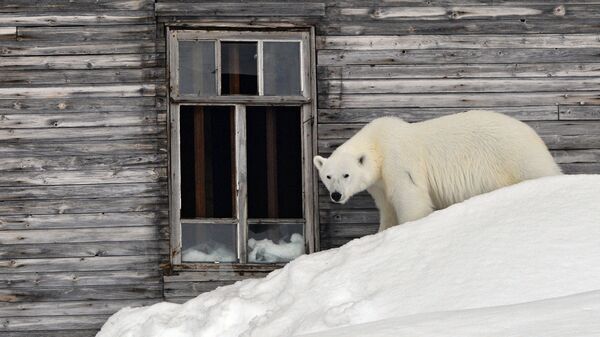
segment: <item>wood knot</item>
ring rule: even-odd
[[[566,14],[566,10],[564,5],[559,5],[553,9],[553,14],[557,16],[564,16]]]

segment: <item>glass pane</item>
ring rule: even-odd
[[[263,46],[264,56],[263,64],[264,74],[264,95],[301,95],[300,50],[300,42],[264,42]]]
[[[221,42],[221,63],[222,71],[221,80],[222,86],[221,91],[222,95],[258,95],[257,58],[257,42]]]
[[[254,224],[249,226],[248,255],[248,261],[252,263],[266,263],[287,262],[305,253],[305,245],[303,233],[303,224]]]
[[[214,42],[210,41],[179,41],[179,88],[180,94],[192,94],[201,96],[216,95],[216,82],[215,49]]]
[[[247,113],[248,201],[248,217],[253,218],[303,218],[302,197],[302,168],[300,107],[252,107],[248,106]]]
[[[188,224],[182,223],[182,261],[187,262],[233,262],[237,261],[236,244],[236,224]]]
[[[234,176],[235,155],[234,142],[234,108],[225,106],[182,106],[180,110],[181,193],[182,206],[181,211],[181,218],[232,218],[235,203]]]

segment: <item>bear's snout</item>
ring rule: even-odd
[[[339,202],[342,196],[339,192],[332,192],[330,196],[333,201],[335,202]]]

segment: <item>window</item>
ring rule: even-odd
[[[170,189],[171,254],[173,264],[206,263],[281,263],[315,250],[316,236],[315,195],[312,170],[314,93],[311,45],[311,32],[300,30],[273,31],[201,30],[184,30],[172,29],[168,31],[170,80]]]

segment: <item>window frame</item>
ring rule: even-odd
[[[169,132],[169,196],[170,250],[171,264],[185,269],[210,268],[218,264],[243,267],[253,265],[262,268],[281,264],[266,263],[256,264],[248,263],[247,258],[248,224],[257,223],[303,223],[306,253],[317,252],[319,239],[317,207],[318,203],[317,196],[316,175],[312,163],[312,157],[316,150],[316,82],[314,29],[305,27],[294,28],[272,27],[268,30],[256,30],[249,27],[240,27],[236,24],[237,30],[229,30],[220,25],[212,29],[205,26],[198,29],[187,26],[167,26],[167,63],[169,78],[168,128]],[[237,228],[237,249],[238,263],[185,262],[182,261],[182,238],[181,199],[180,109],[181,105],[210,106],[234,106],[235,141],[235,192],[234,219],[187,219],[184,223],[218,223],[235,224]],[[303,219],[253,219],[249,221],[247,216],[246,147],[246,106],[299,106],[301,115],[302,174],[303,186]],[[262,48],[264,41],[300,41],[301,87],[301,95],[293,96],[264,96]],[[179,65],[178,42],[182,40],[215,40],[216,73],[216,96],[179,95]],[[220,41],[257,41],[258,67],[258,95],[232,95],[220,96],[221,86]]]

